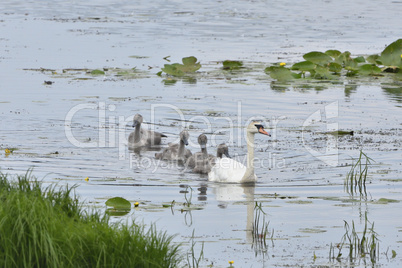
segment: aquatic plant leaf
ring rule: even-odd
[[[106,201],[106,205],[113,208],[121,210],[122,209],[126,209],[130,210],[131,208],[131,203],[127,200],[123,198],[119,197],[113,197],[115,198],[111,198]]]
[[[365,64],[359,67],[359,72],[364,75],[372,75],[376,74],[381,73],[381,69],[377,66],[374,64]]]
[[[381,54],[380,59],[384,66],[402,66],[402,56],[401,58],[402,52],[402,39],[398,39],[398,40],[392,43],[384,49],[384,50]]]
[[[184,74],[184,72],[183,71],[178,69],[176,64],[165,64],[163,69],[162,67],[161,70],[167,74],[174,76],[183,76]]]
[[[101,70],[96,69],[91,71],[91,75],[104,75],[105,73],[105,72]]]
[[[186,73],[189,73],[194,72],[200,69],[201,67],[201,65],[198,61],[197,63],[197,58],[193,56],[189,56],[191,57],[186,57],[182,59],[183,65],[176,65],[177,68],[182,71]]]
[[[354,135],[354,131],[350,131],[336,130],[338,131],[333,131],[325,132],[325,134],[335,135],[336,136],[351,135],[353,136]]]
[[[290,68],[293,70],[299,70],[304,72],[307,71],[313,71],[317,65],[310,61],[301,61],[303,62],[296,63]]]
[[[366,58],[366,61],[369,63],[374,64],[378,64],[382,65],[382,62],[379,60],[380,56],[376,54],[372,55],[371,55]]]
[[[197,62],[197,58],[193,56],[189,56],[191,57],[186,57],[182,59],[183,64],[178,63],[170,64],[165,64],[163,69],[162,67],[161,70],[167,74],[178,77],[183,76],[187,73],[193,73],[197,71],[197,70],[201,68],[201,63]]]
[[[182,58],[182,61],[184,65],[195,65],[197,62],[197,58],[193,56],[189,56],[191,57],[186,57]]]
[[[351,56],[350,58],[351,53],[348,51],[346,51],[342,53],[337,57],[335,58],[335,62],[342,65],[350,61],[352,61]]]
[[[266,70],[269,68],[269,73],[272,78],[277,80],[280,81],[287,81],[295,79],[294,73],[291,72],[288,68],[282,67],[271,66],[270,68],[269,66]]]
[[[329,70],[330,71],[336,73],[340,73],[342,69],[342,65],[339,65],[341,64],[335,62],[331,62],[331,64],[330,62],[328,66]]]
[[[341,53],[342,54],[339,50],[328,50],[324,53],[327,54],[327,55],[332,57],[334,58],[338,57]]]
[[[223,61],[223,69],[225,70],[229,70],[238,69],[242,67],[243,65],[244,64],[240,61],[227,60]]]
[[[315,69],[316,74],[315,72],[314,78],[319,79],[332,79],[333,77],[330,73],[329,71],[330,70],[319,65],[317,65]]]
[[[360,56],[353,59],[353,61],[357,63],[362,63],[366,62],[365,58],[362,56]]]
[[[319,65],[325,65],[332,61],[333,60],[330,56],[326,54],[321,52],[313,51],[314,52],[310,52],[304,55],[303,56],[304,59],[308,61],[312,62]]]
[[[374,203],[381,204],[395,203],[399,203],[399,201],[397,200],[385,198],[381,198],[376,202]]]

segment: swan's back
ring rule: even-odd
[[[217,158],[214,165],[211,170],[208,174],[208,180],[211,181],[218,182],[237,183],[241,182],[246,171],[246,167],[241,163],[230,158]]]
[[[156,159],[169,160],[177,160],[179,145],[180,144],[174,144],[170,143],[169,145],[170,146],[166,148],[160,153],[156,153],[155,156]]]
[[[187,140],[188,140],[189,135],[187,131],[182,131],[180,134],[180,144],[175,144],[171,143],[170,142],[168,147],[164,149],[162,153],[156,153],[155,156],[156,159],[169,160],[177,160],[186,162],[189,157],[191,157],[192,154],[190,150],[185,148],[185,144],[186,146],[188,144]]]
[[[167,137],[167,136],[159,132],[157,132],[141,128],[141,125],[143,121],[143,117],[139,114],[134,115],[134,120],[133,127],[135,127],[135,131],[134,131],[129,135],[128,142],[130,148],[149,147],[151,147],[155,145],[160,145],[161,143],[162,137]]]

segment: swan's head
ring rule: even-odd
[[[229,151],[228,146],[224,143],[223,143],[219,145],[217,151],[217,155],[220,156],[224,155],[229,158],[231,158],[228,151]]]
[[[206,148],[207,140],[208,140],[206,135],[205,134],[201,134],[200,136],[199,134],[198,141],[199,145],[200,143],[201,148]]]
[[[187,130],[183,130],[180,134],[180,140],[186,145],[188,145],[189,135],[189,134]]]
[[[271,136],[264,128],[262,124],[259,122],[254,121],[250,123],[247,128],[247,132],[255,134],[256,133],[260,133],[269,136]]]
[[[143,122],[143,118],[140,114],[136,114],[134,117],[133,122],[133,127],[135,127]]]

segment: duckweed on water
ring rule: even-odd
[[[58,187],[54,184],[43,189],[42,184],[28,174],[9,179],[5,174],[0,173],[0,198],[2,202],[0,209],[0,216],[2,220],[0,226],[0,267],[178,267],[181,260],[179,253],[179,246],[171,244],[173,237],[161,232],[157,232],[153,225],[147,232],[143,226],[119,224],[110,225],[108,215],[94,211],[83,210],[81,204],[73,192],[76,187]]]

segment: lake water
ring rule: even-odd
[[[385,46],[402,37],[402,2],[396,1],[324,1],[279,1],[272,3],[265,1],[202,1],[197,2],[175,1],[91,1],[3,1],[0,20],[0,78],[0,116],[2,124],[0,135],[0,168],[3,173],[20,174],[32,167],[34,175],[48,183],[78,185],[76,192],[89,204],[104,210],[107,198],[118,196],[140,205],[125,216],[112,219],[155,223],[158,229],[177,236],[175,241],[186,243],[184,250],[195,240],[196,257],[204,242],[202,267],[228,267],[228,261],[234,260],[234,267],[352,267],[347,258],[348,248],[344,247],[340,261],[329,258],[331,245],[335,248],[345,234],[344,220],[350,225],[354,222],[358,236],[362,235],[366,214],[379,238],[378,262],[373,266],[368,258],[358,258],[354,264],[359,267],[398,267],[402,260],[401,242],[402,142],[402,102],[401,83],[390,78],[349,78],[335,82],[279,85],[262,71],[271,63],[300,61],[304,53],[329,49],[348,50],[354,55],[368,55],[381,52]],[[190,150],[199,152],[198,134],[206,133],[209,139],[208,152],[215,154],[216,145],[226,141],[231,155],[244,162],[246,150],[243,129],[250,119],[260,119],[272,136],[256,136],[255,166],[258,179],[255,187],[210,183],[205,176],[195,174],[174,163],[155,161],[153,151],[129,152],[125,143],[131,129],[131,120],[136,113],[141,113],[146,123],[143,127],[157,130],[168,135],[161,147],[176,141],[182,127],[190,128]],[[361,150],[374,160],[369,169],[365,195],[352,195],[344,189],[344,179]],[[179,62],[185,56],[196,56],[203,66],[192,79],[170,83],[156,74],[166,63]],[[269,233],[266,246],[254,243],[250,229],[256,218],[254,202],[261,203]],[[221,61],[227,59],[244,61],[245,71],[223,72]],[[138,72],[132,77],[114,75],[115,68],[130,69],[135,67]],[[335,127],[355,134],[336,137],[323,133]],[[79,69],[87,69],[108,69],[105,76],[92,76]],[[5,148],[16,148],[15,152],[5,155]],[[173,208],[165,207],[175,200]]]

